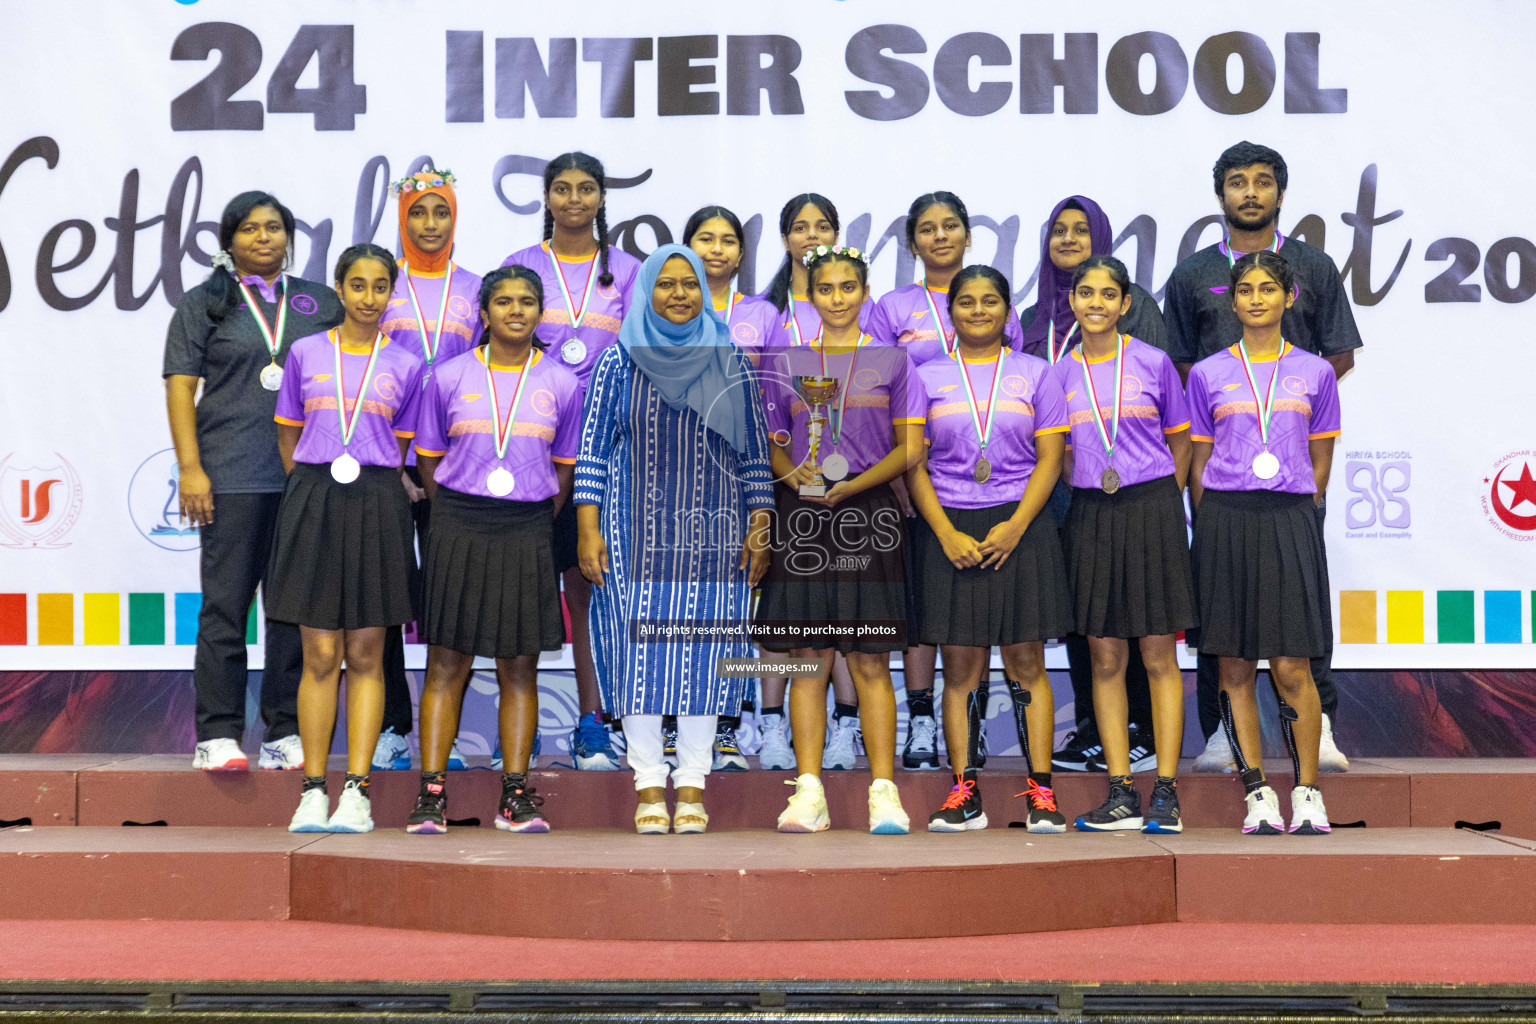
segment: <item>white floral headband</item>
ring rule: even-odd
[[[867,266],[871,261],[869,254],[853,247],[819,245],[802,256],[802,262],[807,268],[815,261],[836,256],[842,256],[863,262]]]

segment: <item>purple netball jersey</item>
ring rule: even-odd
[[[597,256],[580,260],[561,258],[552,262],[550,242],[542,242],[509,255],[502,265],[523,265],[538,273],[543,284],[544,310],[537,336],[548,345],[548,355],[577,376],[583,391],[601,354],[617,340],[619,329],[630,302],[633,283],[641,265],[640,261],[619,249],[609,246],[609,269],[613,276],[612,285],[600,283],[601,263]],[[589,276],[591,293],[577,329],[572,326],[588,288]],[[569,307],[565,295],[570,294]]]
[[[344,446],[338,405],[335,357],[337,347],[335,331],[307,336],[292,344],[277,400],[275,418],[278,423],[304,428],[294,454],[294,462],[328,464],[346,451],[362,465],[399,467],[402,463],[398,438],[412,438],[417,428],[424,364],[411,350],[387,337],[379,344],[365,394],[360,395],[370,355],[342,352],[342,384],[347,418],[357,417],[350,444]]]
[[[1123,487],[1173,475],[1176,469],[1165,437],[1189,428],[1190,416],[1177,370],[1165,353],[1133,337],[1126,343],[1121,372],[1121,420],[1115,437],[1113,466]],[[1092,410],[1092,402],[1083,378],[1084,365],[1081,346],[1075,348],[1052,368],[1052,374],[1065,396],[1070,427],[1069,445],[1074,455],[1071,486],[1081,488],[1099,488],[1103,472],[1110,466]],[[1113,431],[1115,358],[1091,359],[1088,364],[1106,431]]]
[[[514,484],[508,500],[531,502],[552,498],[559,490],[553,462],[574,465],[580,441],[581,409],[580,386],[574,374],[557,364],[548,353],[532,352],[521,394],[516,395],[524,371],[494,369],[498,410],[493,417],[484,349],[476,349],[440,366],[426,389],[414,447],[420,455],[442,457],[434,478],[439,485],[467,494],[493,497],[486,480],[500,466],[513,474]],[[519,403],[502,458],[496,456],[495,424],[505,431],[514,396]]]
[[[1236,345],[1197,362],[1190,371],[1187,395],[1191,420],[1191,440],[1213,442],[1213,451],[1203,470],[1202,486],[1220,491],[1274,491],[1316,494],[1308,440],[1339,436],[1341,422],[1336,378],[1332,366],[1321,357],[1284,343],[1280,358],[1253,362],[1254,383],[1250,386]],[[1253,474],[1252,460],[1264,450],[1253,384],[1264,397],[1275,374],[1280,374],[1273,391],[1268,449],[1279,461],[1279,473],[1266,481]]]
[[[829,376],[841,379],[847,388],[846,397],[842,393],[827,407],[828,424],[818,458],[823,463],[834,451],[848,459],[850,478],[868,469],[893,451],[893,426],[923,421],[921,409],[910,406],[907,358],[902,348],[869,341],[854,351],[828,354],[824,366],[819,346],[797,346],[774,350],[765,357],[762,373],[768,426],[775,440],[782,444],[789,440],[791,457],[797,465],[807,457],[810,408],[795,390],[796,376]],[[840,407],[842,419],[837,441],[834,445],[831,427],[838,423]]]
[[[973,474],[983,453],[958,362],[950,359],[934,359],[914,371],[922,386],[927,442],[929,446],[927,470],[942,506],[963,509],[985,508],[1020,500],[1037,463],[1036,437],[1068,430],[1062,394],[1044,359],[1007,350],[1000,364],[994,359],[964,363],[988,440],[985,454],[991,469],[986,483],[977,483]],[[994,412],[990,402],[995,376],[997,400]],[[997,417],[988,425],[987,416]]]
[[[920,282],[889,292],[879,300],[869,318],[867,330],[876,340],[905,347],[914,366],[922,365],[936,358],[947,356],[955,343],[953,325],[948,312],[948,289],[927,289],[933,305],[924,295],[924,285]],[[1022,343],[1022,330],[1015,311],[1010,310],[1004,329],[1004,347],[1018,352]],[[939,316],[939,325],[934,324],[934,312]]]

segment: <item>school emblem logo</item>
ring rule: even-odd
[[[857,371],[853,379],[854,385],[862,390],[872,390],[883,384],[883,379],[877,370],[870,368],[865,368]]]
[[[1143,392],[1143,386],[1139,378],[1131,374],[1126,374],[1123,379],[1121,387],[1121,399],[1127,401],[1137,399]]]
[[[743,322],[735,325],[731,330],[731,337],[736,344],[744,346],[755,346],[759,339],[759,331],[753,324]]]
[[[1483,478],[1483,484],[1488,488],[1482,499],[1483,509],[1491,525],[1505,535],[1517,540],[1530,541],[1536,538],[1536,473],[1536,453],[1528,449],[1509,453],[1495,463],[1492,472]]]
[[[294,311],[306,316],[315,314],[318,309],[318,302],[310,295],[299,293],[292,296],[290,300],[290,305]]]
[[[460,320],[466,320],[471,317],[473,310],[471,303],[466,297],[459,295],[452,295],[449,300],[448,309],[450,316]]]
[[[1001,391],[1007,396],[1018,398],[1026,395],[1028,388],[1028,382],[1024,377],[1017,375],[1007,375],[1000,384]]]
[[[78,522],[83,500],[83,490],[77,471],[60,453],[55,452],[49,457],[35,459],[13,453],[0,460],[0,538],[0,546],[11,548],[55,549],[69,546],[69,542],[61,540]]]
[[[1299,397],[1303,397],[1308,393],[1307,382],[1302,378],[1293,375],[1283,378],[1281,385],[1286,391],[1295,396]]]
[[[150,455],[136,470],[129,484],[127,495],[128,512],[135,527],[146,540],[158,547],[173,551],[191,551],[200,548],[199,528],[190,522],[182,522],[180,518],[179,485],[179,466],[173,449],[167,448]]]
[[[552,416],[556,410],[556,399],[550,391],[542,389],[537,391],[530,397],[534,409],[540,416]]]
[[[383,373],[374,378],[373,387],[376,394],[381,398],[387,401],[392,401],[400,395],[400,388],[398,380],[390,373]]]

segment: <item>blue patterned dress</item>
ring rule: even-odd
[[[604,707],[611,714],[729,715],[738,713],[748,679],[719,677],[715,659],[752,657],[756,651],[747,634],[751,596],[746,573],[737,567],[751,509],[775,507],[766,446],[767,429],[755,374],[746,358],[736,357],[749,391],[746,453],[737,453],[723,437],[707,429],[696,411],[671,407],[619,345],[602,355],[590,381],[585,401],[582,444],[575,472],[574,503],[598,505],[611,568],[602,587],[593,587],[589,615],[594,659]],[[659,642],[637,631],[662,622],[675,625],[723,624],[727,629],[708,629],[704,635]]]

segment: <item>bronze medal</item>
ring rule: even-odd
[[[973,471],[973,479],[978,484],[984,484],[989,480],[991,471],[990,462],[983,456],[978,459]]]
[[[1101,475],[1101,488],[1105,494],[1112,494],[1118,491],[1121,485],[1121,478],[1117,471],[1111,467],[1107,467]]]

